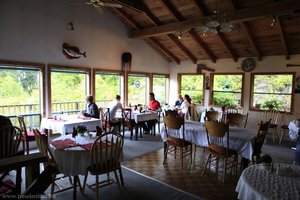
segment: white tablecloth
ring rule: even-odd
[[[236,187],[236,192],[238,192],[238,199],[245,200],[266,200],[270,199],[275,200],[279,199],[293,200],[300,199],[300,166],[294,166],[290,169],[291,165],[284,164],[280,164],[279,172],[280,176],[276,174],[276,169],[278,165],[274,165],[274,172],[272,173],[268,170],[264,168],[262,164],[254,165],[249,167],[244,170],[239,179],[238,183]],[[289,171],[288,176],[286,171]]]
[[[133,119],[134,119],[136,123],[144,121],[154,120],[158,120],[158,113],[156,112],[148,112],[144,113],[133,113]]]
[[[247,159],[252,160],[252,156],[253,152],[252,142],[257,133],[257,130],[253,129],[242,128],[234,127],[230,127],[229,134],[229,143],[230,149],[236,150],[241,156]],[[185,140],[189,141],[199,146],[207,147],[208,145],[206,133],[206,131],[202,123],[193,121],[185,121]],[[173,136],[182,138],[182,131],[169,130],[170,134]],[[167,140],[167,136],[165,132],[165,127],[163,126],[160,133],[163,141],[166,142]]]
[[[54,156],[56,160],[59,167],[60,172],[66,175],[85,175],[86,169],[90,164],[90,151],[87,150],[79,146],[71,147],[63,149],[57,149],[52,145],[50,143],[50,149]],[[93,133],[93,137],[90,139],[89,137],[81,136],[76,136],[76,140],[74,137],[73,139],[71,134],[61,136],[53,140],[61,140],[68,139],[68,138],[73,140],[80,144],[85,144],[92,143],[94,142],[96,133]]]
[[[300,127],[296,127],[295,121],[291,121],[289,124],[288,129],[289,127],[289,137],[294,141],[299,137],[300,131]]]
[[[75,127],[79,125],[83,125],[84,126],[90,131],[95,131],[97,125],[101,127],[101,120],[99,119],[94,118],[88,119],[82,119],[77,117],[79,116],[75,115],[71,115],[69,116],[64,116],[59,120],[58,120],[43,118],[41,122],[41,129],[51,129],[55,132],[58,132],[64,135],[67,133],[72,133],[73,131],[73,127]]]

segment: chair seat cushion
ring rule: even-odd
[[[14,191],[11,189],[12,188],[15,188],[16,187],[13,181],[9,179],[7,179],[3,181],[3,185],[2,183],[0,189],[0,194],[4,194],[8,195],[6,194],[10,194]],[[8,187],[6,185],[10,186]],[[8,188],[10,187],[12,187],[10,188]]]
[[[270,123],[269,128],[276,128],[277,126],[277,124],[271,124]]]
[[[191,143],[182,139],[178,138],[168,137],[167,142],[169,145],[178,146],[186,146],[191,144]]]
[[[27,131],[27,136],[30,137],[34,137],[34,132],[32,131],[28,132]],[[46,133],[41,131],[41,133],[40,131],[41,135],[46,135]]]
[[[228,149],[227,148],[218,146],[211,144],[212,145],[208,145],[210,146],[208,147],[211,153],[218,155],[225,156],[231,156],[236,154],[238,153],[234,150]]]
[[[284,129],[289,129],[288,125],[281,125],[281,128]]]

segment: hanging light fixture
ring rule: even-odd
[[[202,30],[202,35],[206,35],[210,33],[227,32],[228,32],[232,31],[233,25],[233,24],[227,20],[225,14],[220,13],[220,12],[217,8],[213,10],[213,12],[212,16],[208,17],[208,21],[199,28]]]

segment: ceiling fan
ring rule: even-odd
[[[103,7],[109,7],[118,8],[122,8],[123,6],[121,4],[117,3],[113,3],[112,1],[98,0],[88,0],[90,1],[85,3],[88,5],[91,5],[95,7],[96,8],[98,8],[102,6]]]

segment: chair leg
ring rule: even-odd
[[[121,166],[119,169],[119,173],[122,187],[124,187],[124,182]]]
[[[96,186],[95,184],[96,198],[98,200],[99,198],[99,175],[96,175]]]
[[[206,169],[209,162],[210,162],[212,154],[210,153],[207,160],[204,168],[202,172],[202,175],[204,175]]]
[[[56,175],[52,175],[52,179],[51,190],[51,196],[53,196],[55,184]]]
[[[285,129],[282,129],[281,132],[280,141],[279,139],[279,144],[281,144],[283,136],[285,133]]]
[[[88,171],[87,170],[84,178],[83,187],[82,185],[82,190],[84,193],[85,188],[88,175]]]
[[[114,173],[117,184],[119,189],[121,190],[121,186],[119,178],[116,170],[114,170]]]
[[[180,148],[180,153],[181,165],[181,169],[183,169],[183,147]]]
[[[169,145],[167,144],[165,152],[163,164],[164,164],[166,159],[167,159],[167,155],[169,150]]]
[[[224,160],[224,171],[223,178],[223,182],[225,182],[226,175],[227,171],[227,157],[225,157]]]

